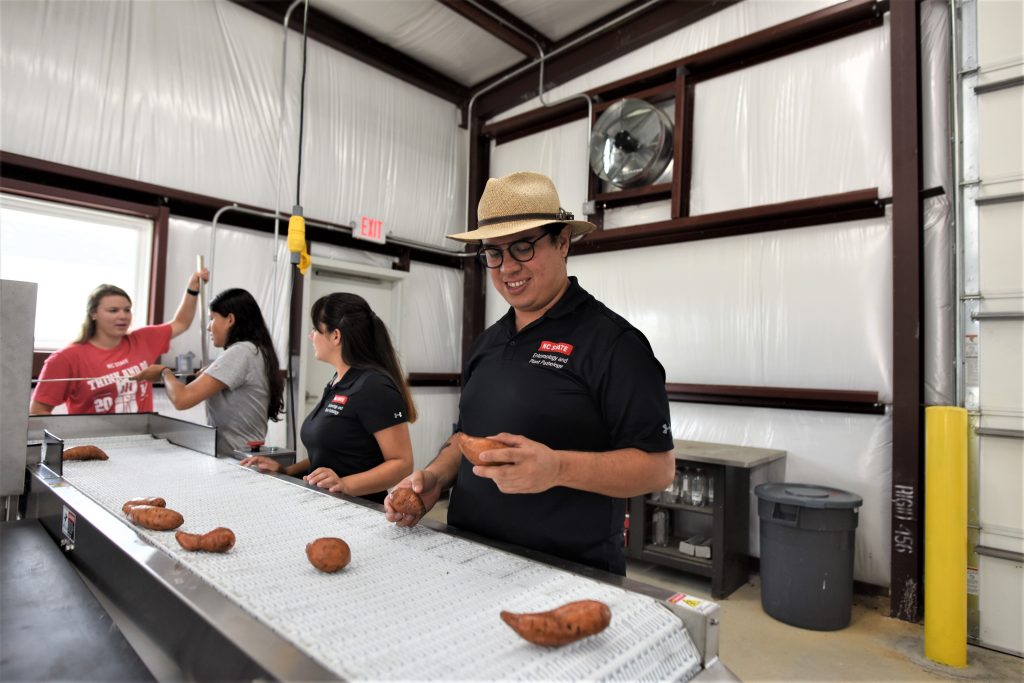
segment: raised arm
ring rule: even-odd
[[[209,270],[205,268],[200,271],[193,273],[173,319],[170,321],[172,338],[181,334],[189,328],[195,316],[200,283],[209,281]]]

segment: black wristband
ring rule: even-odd
[[[186,293],[193,296],[198,296],[200,292],[199,290],[195,290],[188,288],[186,288]]]

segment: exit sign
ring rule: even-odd
[[[383,221],[379,220],[363,215],[358,225],[353,231],[353,237],[382,244],[386,243],[383,230]]]

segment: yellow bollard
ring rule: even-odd
[[[924,579],[925,657],[949,667],[965,667],[967,663],[967,490],[967,441],[968,429],[967,412],[964,408],[938,406],[926,408],[925,499],[925,570]]]

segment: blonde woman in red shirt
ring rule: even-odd
[[[170,339],[183,333],[190,327],[195,314],[200,282],[209,280],[208,269],[193,273],[174,317],[171,321],[160,325],[145,326],[129,332],[132,321],[132,302],[125,290],[110,284],[99,285],[89,296],[86,315],[79,338],[69,345],[51,354],[40,373],[40,380],[70,380],[40,382],[33,391],[29,414],[50,414],[57,405],[65,404],[69,414],[132,413],[153,411],[151,382],[130,380],[169,350]]]

